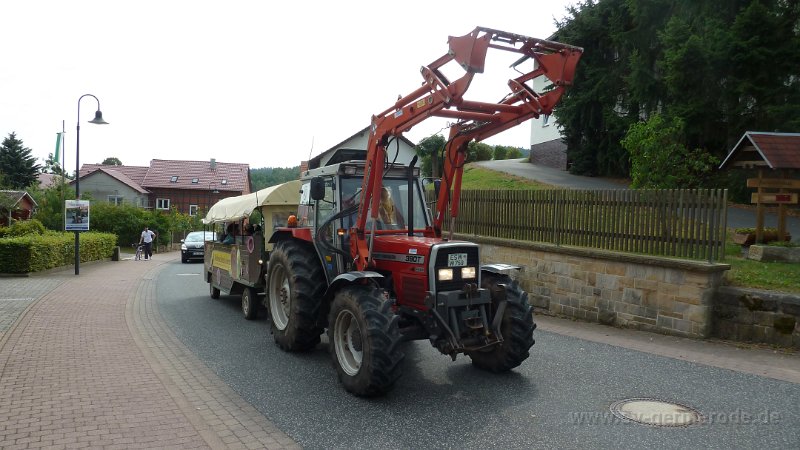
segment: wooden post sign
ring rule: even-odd
[[[751,203],[783,204],[798,204],[798,194],[794,193],[764,193],[760,194],[756,193],[751,193]]]
[[[796,179],[770,179],[748,178],[747,181],[747,187],[752,188],[776,188],[795,189],[800,190],[800,180]]]
[[[793,205],[798,204],[798,193],[786,192],[793,190],[800,190],[800,179],[792,179],[786,178],[786,172],[783,179],[773,179],[762,178],[762,170],[759,170],[759,178],[747,178],[747,187],[756,188],[758,192],[751,194],[751,203],[755,203],[757,207],[756,241],[761,243],[763,238],[764,210],[763,205],[768,204],[778,205],[778,237],[782,240],[788,236],[786,232],[786,205]],[[765,189],[778,190],[778,192],[765,192]]]

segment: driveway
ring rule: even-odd
[[[575,175],[565,171],[528,163],[525,158],[508,160],[475,162],[478,166],[560,187],[576,189],[628,189],[626,184],[613,180]],[[734,207],[728,207],[727,227],[733,228],[756,227],[756,214],[754,209]],[[800,242],[800,218],[794,217],[787,217],[787,228],[792,237],[793,242]],[[776,213],[765,213],[765,226],[777,228],[778,222]]]

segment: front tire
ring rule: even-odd
[[[482,277],[482,287],[489,289],[492,297],[492,318],[496,312],[503,296],[500,284],[505,285],[506,306],[500,326],[503,342],[483,351],[478,351],[467,353],[475,367],[497,373],[508,371],[518,366],[530,356],[529,350],[534,344],[533,332],[537,325],[533,322],[532,309],[528,302],[528,294],[520,288],[518,282],[505,275],[485,274]]]
[[[401,336],[398,327],[398,318],[391,310],[391,303],[383,298],[381,290],[371,286],[354,286],[343,287],[336,295],[330,313],[328,334],[330,342],[329,347],[333,363],[340,381],[346,390],[358,396],[370,397],[384,394],[391,388],[401,374],[401,362],[405,355],[398,349]]]
[[[215,300],[220,298],[220,291],[218,288],[214,287],[213,283],[209,281],[209,289],[210,297]]]
[[[276,343],[281,349],[288,351],[301,351],[313,349],[320,341],[320,336],[324,329],[319,322],[320,311],[324,290],[327,284],[316,254],[306,246],[294,241],[280,241],[271,252],[269,263],[267,295],[273,336]]]
[[[257,292],[254,288],[250,287],[245,287],[241,295],[241,306],[244,317],[247,320],[253,320],[257,318],[258,312]]]

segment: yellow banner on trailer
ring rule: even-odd
[[[211,266],[218,268],[227,272],[230,274],[231,272],[231,255],[229,251],[214,250],[212,253],[212,257]]]

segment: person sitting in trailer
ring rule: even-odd
[[[237,232],[237,223],[230,223],[226,229],[226,235],[222,243],[225,244],[235,244],[235,239]]]

